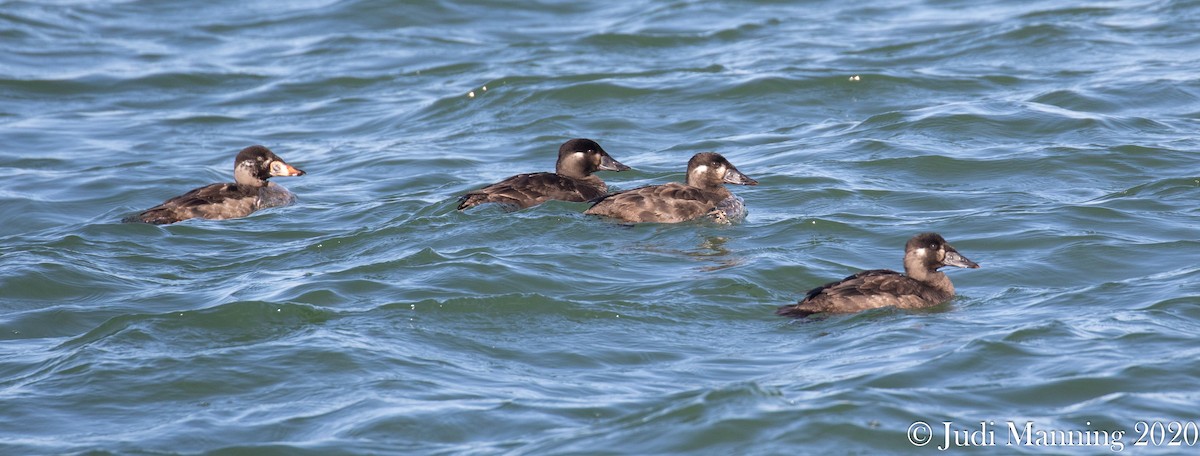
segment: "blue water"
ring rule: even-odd
[[[1179,447],[1144,437],[1141,426],[1200,423],[1200,208],[1200,1],[1033,2],[451,1],[0,1],[0,454],[874,454],[931,452],[961,432],[994,430],[993,452],[1100,454],[1119,452],[1188,453],[1199,444],[1182,432]],[[516,173],[551,170],[558,145],[572,137],[592,138],[633,171],[600,174],[615,189],[682,180],[685,163],[697,151],[719,151],[760,186],[730,186],[749,211],[741,223],[624,226],[581,214],[587,204],[555,202],[510,214],[495,206],[455,212],[456,196]],[[905,240],[921,231],[937,231],[982,269],[948,271],[960,296],[923,312],[888,309],[795,322],[772,314],[816,286],[863,269],[899,268]],[[195,187],[232,180],[232,156],[251,144],[264,144],[308,175],[277,180],[299,196],[296,204],[226,221],[193,220],[167,227],[120,223],[121,219]],[[1109,442],[1075,446],[1011,444],[1008,426],[1028,423],[1043,431],[1104,430]],[[929,423],[926,446],[915,446],[910,428]]]

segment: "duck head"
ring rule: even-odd
[[[586,177],[597,171],[623,171],[631,168],[615,160],[597,143],[591,139],[578,138],[569,140],[560,146],[556,169],[557,174],[578,178]]]
[[[726,183],[742,185],[758,185],[757,181],[742,173],[720,154],[713,152],[703,152],[695,155],[689,160],[686,181],[688,185],[698,187],[707,187],[718,186]]]
[[[909,240],[905,247],[905,259],[904,263],[906,271],[911,275],[919,271],[932,272],[944,266],[952,266],[962,268],[979,268],[979,265],[962,255],[941,236],[936,233],[928,232],[918,234]]]
[[[290,165],[277,156],[273,152],[261,145],[256,145],[245,148],[235,157],[235,168],[234,172],[235,180],[239,185],[246,185],[256,187],[261,187],[267,185],[267,181],[270,177],[279,176],[303,176],[305,172]]]

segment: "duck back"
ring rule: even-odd
[[[246,216],[258,209],[259,189],[242,186],[232,183],[220,183],[198,188],[176,197],[172,198],[157,206],[144,211],[137,216],[138,221],[154,224],[168,224],[192,218],[226,219]]]
[[[549,200],[561,200],[575,202],[584,202],[603,196],[607,191],[606,185],[597,177],[574,178],[548,172],[515,175],[499,182],[466,194],[460,198],[459,211],[485,203],[497,203],[513,209],[522,209],[537,205]]]
[[[723,187],[704,188],[675,183],[643,187],[613,194],[600,199],[584,213],[604,216],[635,223],[651,222],[674,223],[691,220],[707,215],[716,208],[719,203],[733,197],[731,192]]]
[[[810,290],[798,304],[780,307],[776,313],[783,316],[802,317],[818,313],[852,313],[880,307],[893,307],[910,309],[934,306],[952,298],[954,293],[952,288],[948,290],[917,280],[895,271],[884,269],[864,271]]]

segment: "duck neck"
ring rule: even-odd
[[[906,256],[904,264],[906,275],[916,280],[952,294],[954,293],[954,288],[948,277],[943,273],[926,265],[922,259],[915,256]]]
[[[560,175],[577,179],[585,179],[591,176],[590,167],[586,161],[585,153],[576,152],[564,156],[560,156],[559,160],[556,162],[555,173]]]
[[[607,189],[606,184],[598,177],[594,175],[587,175],[579,176],[570,174],[558,173],[563,176],[583,182],[592,187],[597,188],[606,193]]]
[[[719,182],[715,183],[711,181],[702,179],[688,179],[687,186],[696,187],[703,189],[708,197],[713,201],[722,201],[729,198],[733,195],[726,186]]]
[[[699,168],[689,170],[686,176],[685,182],[688,186],[701,188],[709,192],[713,192],[721,194],[722,199],[732,194],[725,187],[723,180],[714,178],[708,171],[706,167],[697,167]]]
[[[604,181],[598,177],[594,175],[590,175],[580,180],[582,180],[590,184],[594,187],[598,189],[602,193],[608,193],[607,187]]]
[[[234,175],[235,181],[239,186],[260,188],[269,185],[267,181],[257,176],[250,166],[243,164],[236,167]]]
[[[593,176],[589,174],[581,172],[577,170],[569,169],[563,169],[563,166],[556,169],[555,173],[563,176],[582,180]]]

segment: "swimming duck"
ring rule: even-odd
[[[607,185],[598,177],[592,174],[597,171],[623,171],[631,168],[613,159],[598,143],[590,139],[576,138],[567,141],[560,146],[555,172],[544,172],[515,175],[483,188],[466,194],[460,198],[459,210],[464,210],[485,203],[498,203],[512,210],[528,208],[552,200],[561,200],[575,202],[585,202],[607,194]]]
[[[295,195],[279,185],[266,180],[274,176],[300,176],[306,173],[288,164],[264,146],[256,145],[244,149],[236,156],[234,164],[235,183],[218,183],[198,188],[168,200],[135,216],[131,220],[155,224],[168,224],[192,218],[225,219],[244,217],[259,209],[290,204],[295,201]]]
[[[937,269],[946,266],[965,268],[979,268],[978,264],[964,257],[937,233],[922,233],[910,238],[905,247],[904,274],[884,269],[863,271],[836,282],[832,282],[810,290],[799,303],[781,307],[776,311],[778,315],[800,318],[817,313],[852,313],[875,308],[892,306],[905,309],[910,309],[934,306],[949,300],[955,295],[955,290],[949,278]]]
[[[723,184],[757,185],[757,181],[740,172],[720,154],[713,152],[705,152],[694,155],[688,162],[686,184],[672,183],[642,187],[609,195],[599,199],[584,213],[605,216],[631,223],[649,222],[676,223],[708,216],[719,222],[725,222],[745,216],[744,203],[730,192]]]

